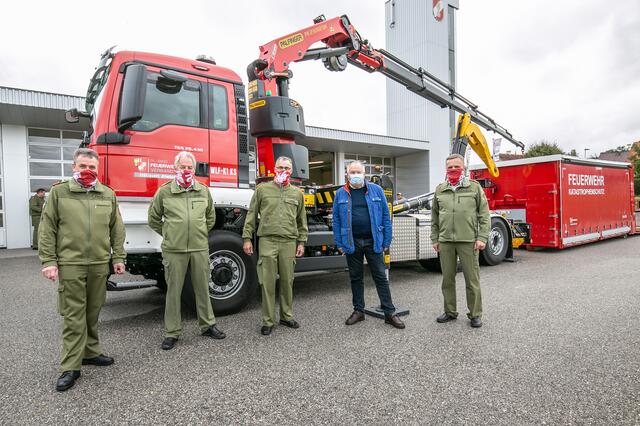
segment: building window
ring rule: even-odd
[[[372,175],[379,174],[383,174],[389,176],[392,180],[394,177],[393,158],[389,157],[372,156],[359,154],[349,154],[345,153],[344,156],[345,171],[347,165],[351,162],[357,160],[363,163],[365,170],[365,174],[367,178],[371,178]]]
[[[315,186],[330,185],[334,185],[334,153],[332,152],[309,151],[309,177],[307,180],[303,180],[302,185],[308,185]]]
[[[48,129],[28,128],[28,135],[29,171],[30,192],[33,193],[39,188],[43,188],[48,192],[53,184],[59,181],[67,179],[72,176],[72,172],[73,154],[82,141],[82,132],[66,131]]]

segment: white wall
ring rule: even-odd
[[[450,82],[449,57],[449,13],[448,2],[444,1],[445,13],[444,19],[439,22],[433,17],[432,1],[418,0],[397,0],[386,2],[386,46],[389,51],[416,68],[421,67],[445,82]],[[387,131],[388,135],[430,141],[430,154],[421,158],[427,161],[419,166],[428,170],[428,182],[420,181],[425,186],[420,193],[428,192],[444,179],[444,161],[450,150],[451,134],[449,110],[440,107],[408,90],[398,83],[388,80],[387,85]],[[408,195],[418,190],[409,179],[399,178],[397,186],[400,191]],[[408,173],[421,172],[417,168],[418,164],[414,164]],[[400,177],[402,167],[396,163],[396,176]]]
[[[32,228],[31,230],[28,202],[29,187],[28,174],[27,130],[25,126],[11,125],[2,125],[4,186],[6,241],[8,249],[30,247]]]
[[[425,166],[429,163],[429,152],[420,152],[407,155],[395,157],[395,178],[396,192],[400,192],[407,198],[409,198],[429,192],[429,168]],[[439,181],[434,182],[437,185]]]

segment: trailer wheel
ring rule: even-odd
[[[238,312],[249,302],[257,287],[256,263],[254,256],[247,256],[242,249],[243,240],[237,233],[219,230],[212,233],[209,237],[209,266],[210,270],[209,293],[215,315],[225,315]],[[186,275],[185,285],[182,295],[183,303],[189,308],[195,311],[195,298],[189,274]]]
[[[419,259],[418,261],[422,267],[431,272],[433,272],[442,273],[441,266],[439,257],[436,258],[426,259]]]
[[[502,220],[493,218],[486,248],[480,253],[480,263],[491,266],[498,265],[504,260],[509,247],[510,241],[508,230]]]

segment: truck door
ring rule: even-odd
[[[210,186],[214,187],[249,188],[249,150],[248,123],[245,99],[244,86],[240,84],[208,79],[209,138],[210,160]]]
[[[192,152],[198,162],[209,163],[208,89],[206,79],[186,74],[178,74],[184,81],[178,81],[166,78],[160,68],[147,66],[146,91],[143,117],[124,132],[131,138],[128,144],[108,146],[107,180],[109,184],[117,188],[120,196],[152,197],[161,184],[174,178],[174,156],[181,151]],[[196,178],[208,187],[209,183],[208,176],[199,176]]]
[[[535,185],[527,185],[526,190],[527,202],[526,207],[527,221],[531,223],[531,235],[532,241],[536,246],[553,247],[559,247],[559,228],[558,189],[556,184],[537,184]]]

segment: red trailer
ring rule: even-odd
[[[470,166],[471,178],[478,180],[484,188],[491,209],[516,222],[524,222],[531,224],[531,247],[541,247],[562,248],[636,233],[636,221],[634,210],[633,169],[630,163],[582,159],[561,155],[552,155],[497,163],[500,177],[492,178],[484,166]]]

